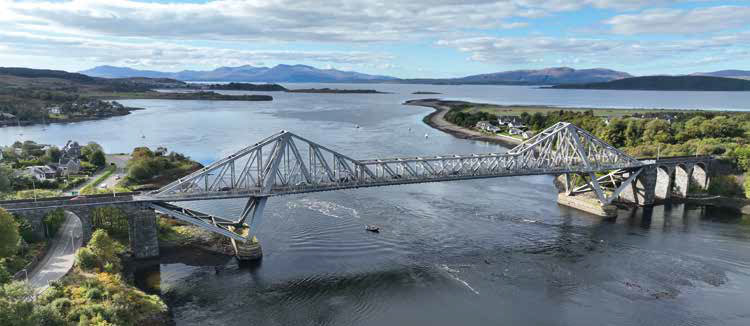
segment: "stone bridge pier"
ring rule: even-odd
[[[714,158],[707,157],[672,157],[661,159],[649,159],[641,161],[647,163],[641,167],[616,171],[597,177],[592,174],[588,177],[581,178],[583,185],[575,187],[570,184],[571,176],[566,176],[566,181],[558,180],[557,184],[560,191],[564,190],[558,197],[558,203],[602,216],[616,216],[616,211],[610,204],[614,201],[624,202],[641,206],[649,206],[675,198],[685,198],[695,191],[704,191],[708,189]],[[597,205],[592,205],[592,199],[598,199]],[[586,193],[587,196],[577,196]]]
[[[159,256],[158,232],[155,212],[142,203],[130,203],[126,204],[118,204],[113,206],[122,210],[128,221],[128,226],[129,246],[134,257],[139,259],[157,257]],[[58,208],[46,208],[18,209],[20,210],[8,209],[15,215],[22,217],[30,224],[34,236],[38,239],[45,238],[47,233],[45,229],[44,221],[44,217],[51,212]],[[74,206],[63,209],[76,215],[81,222],[82,228],[82,238],[84,246],[90,240],[93,233],[92,223],[95,206]]]

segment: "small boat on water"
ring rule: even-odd
[[[426,139],[429,137],[428,134],[425,134],[424,137]]]
[[[355,128],[359,129],[360,127],[361,126],[357,124],[355,127]]]
[[[376,233],[379,233],[380,228],[378,226],[374,225],[366,225],[365,229],[368,231]]]

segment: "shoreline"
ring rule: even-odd
[[[512,148],[521,143],[522,140],[500,135],[491,136],[483,133],[458,126],[447,121],[444,117],[447,112],[451,110],[452,107],[442,104],[448,102],[435,99],[421,99],[419,100],[410,100],[403,103],[405,105],[428,107],[435,110],[423,118],[424,122],[433,128],[440,130],[453,136],[460,139],[477,140],[485,141],[495,143],[507,148]]]

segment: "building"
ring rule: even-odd
[[[519,117],[511,116],[503,116],[498,118],[498,124],[507,126],[510,128],[526,128],[526,126],[523,122]]]
[[[66,176],[79,173],[81,165],[79,157],[81,156],[81,146],[77,142],[69,140],[66,144],[61,151],[60,159],[57,165],[57,169],[59,170],[62,175]]]
[[[519,128],[516,128],[512,127],[510,128],[509,129],[509,134],[512,135],[521,135],[525,132]]]
[[[61,114],[62,112],[61,108],[58,106],[53,106],[48,108],[47,109],[49,114]]]
[[[534,136],[534,133],[530,131],[523,131],[521,134],[521,135],[524,139],[528,139]]]
[[[43,165],[45,166],[31,166],[26,168],[26,173],[31,176],[41,181],[53,179],[57,178],[57,171],[54,167]]]
[[[489,121],[479,121],[475,127],[478,129],[490,132],[496,133],[500,131],[500,129],[496,126],[492,125]]]

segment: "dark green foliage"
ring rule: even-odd
[[[466,128],[472,128],[480,121],[486,120],[491,121],[495,121],[497,116],[484,112],[480,112],[468,113],[464,111],[460,110],[452,110],[445,114],[446,120],[450,122]]]
[[[18,230],[18,226],[12,215],[0,207],[0,258],[7,257],[15,254],[18,250],[18,245],[20,237]]]
[[[100,150],[96,150],[91,156],[90,163],[100,168],[105,166],[106,164],[106,159],[104,153]]]
[[[145,147],[137,147],[132,153],[132,157],[128,164],[127,182],[131,185],[140,185],[152,183],[159,184],[182,177],[202,167],[200,164],[192,161],[187,157],[181,154],[173,152],[166,155],[157,155],[152,151]]]
[[[745,191],[742,186],[737,180],[734,176],[728,175],[719,175],[717,176],[713,176],[709,185],[708,191],[710,194],[717,195],[732,197],[744,197]]]
[[[64,223],[66,219],[64,211],[62,209],[58,209],[51,212],[45,216],[44,221],[45,225],[47,226],[48,236],[51,237],[55,236],[60,227]]]
[[[98,263],[97,258],[93,251],[87,247],[83,247],[78,250],[76,254],[76,265],[83,270],[91,270],[96,267]]]

